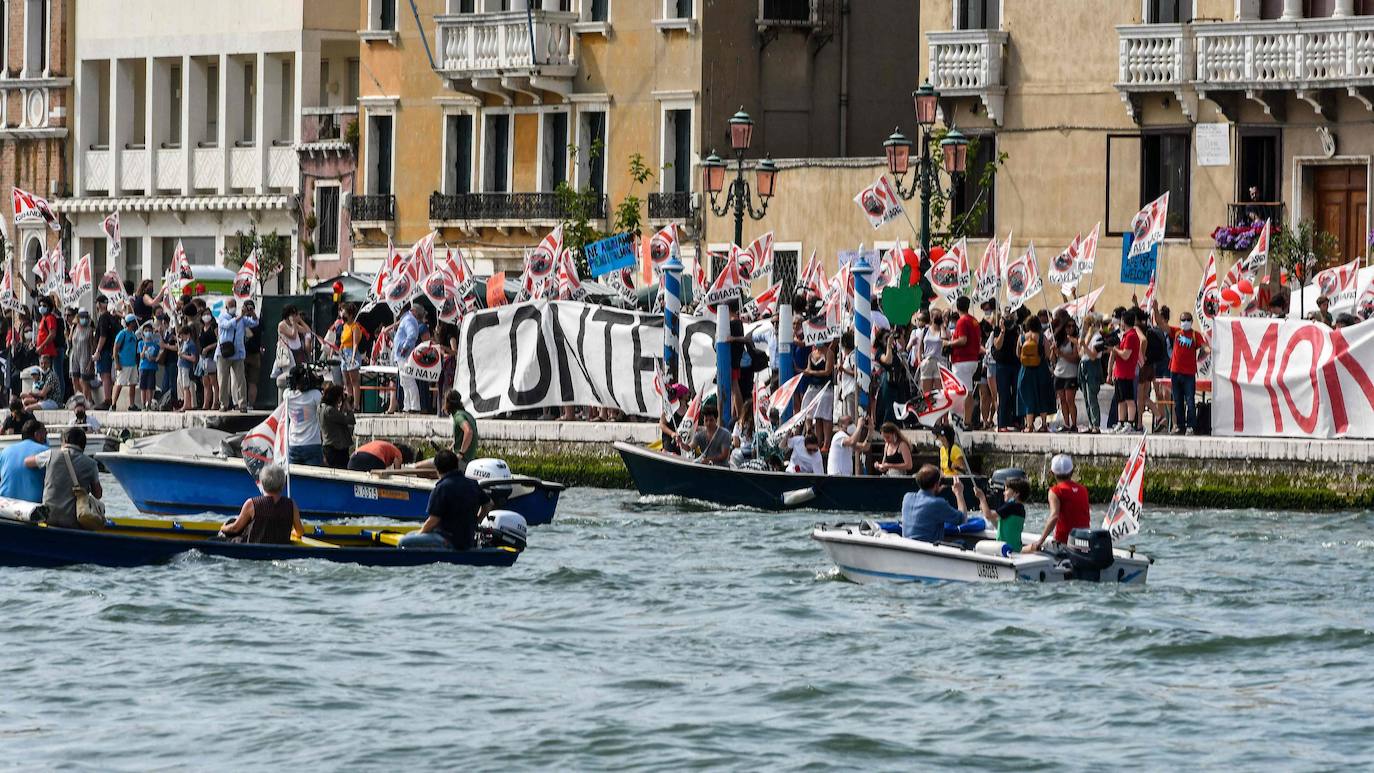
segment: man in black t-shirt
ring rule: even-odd
[[[398,547],[405,548],[470,550],[473,546],[478,522],[490,508],[491,500],[479,486],[460,471],[457,455],[446,449],[435,455],[434,466],[440,477],[430,495],[427,511],[428,517],[419,530],[405,535],[398,541]]]
[[[95,322],[95,344],[93,352],[96,359],[95,371],[101,380],[102,398],[99,409],[109,409],[114,383],[113,354],[115,338],[121,328],[120,321],[110,312],[108,299],[102,295],[96,299],[97,316]]]
[[[9,411],[0,427],[0,435],[20,435],[23,427],[27,422],[35,419],[34,415],[24,409],[23,402],[16,396],[9,402]]]

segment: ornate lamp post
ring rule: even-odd
[[[704,187],[709,195],[711,208],[716,216],[723,217],[733,211],[735,220],[734,244],[742,244],[744,216],[746,212],[752,220],[760,220],[766,213],[768,204],[773,195],[777,167],[767,156],[757,164],[755,184],[752,193],[756,193],[761,204],[755,209],[750,186],[744,175],[744,156],[752,140],[754,122],[742,108],[729,121],[731,147],[736,159],[736,174],[722,200],[718,204],[718,196],[725,188],[727,163],[713,152],[702,162]]]
[[[912,141],[897,130],[883,143],[889,171],[893,177],[898,195],[905,200],[911,200],[919,191],[921,212],[920,239],[923,278],[928,266],[931,236],[930,202],[937,185],[944,192],[938,171],[935,167],[930,152],[930,146],[935,127],[939,93],[927,81],[913,93],[920,151],[915,177],[910,188],[903,186],[903,178],[909,170]],[[951,127],[940,142],[943,159],[943,168],[950,181],[946,195],[952,197],[956,186],[966,173],[968,140],[956,129]]]

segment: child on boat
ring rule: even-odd
[[[988,522],[997,526],[997,539],[1009,546],[1012,552],[1020,552],[1022,548],[1022,536],[1026,514],[1024,502],[1029,496],[1029,484],[1026,478],[1011,478],[1005,483],[1004,504],[994,510],[988,504],[985,493],[979,488],[974,488],[983,516]]]

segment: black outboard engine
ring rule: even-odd
[[[989,489],[1000,495],[1005,491],[1005,487],[1007,482],[1014,479],[1027,477],[1023,469],[1017,468],[1002,468],[995,471],[989,479]]]
[[[1109,530],[1103,529],[1075,528],[1070,533],[1068,542],[1062,555],[1069,562],[1073,579],[1100,582],[1100,572],[1108,567],[1114,562],[1113,545]]]
[[[523,516],[515,512],[504,510],[492,510],[478,525],[479,542],[486,547],[506,547],[523,552],[527,543],[527,524]]]

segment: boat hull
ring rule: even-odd
[[[440,550],[404,550],[392,547],[281,545],[249,544],[207,540],[204,532],[218,524],[198,524],[201,528],[184,529],[184,534],[148,534],[60,529],[37,524],[0,519],[0,566],[23,567],[56,567],[85,564],[115,567],[128,567],[161,564],[190,551],[229,558],[251,560],[315,559],[372,566],[412,566],[438,563],[481,566],[511,566],[519,552],[501,548],[481,548],[468,551]]]
[[[245,500],[260,494],[255,481],[240,460],[122,452],[97,454],[96,458],[109,469],[141,512],[172,516],[212,513],[236,516]],[[384,477],[352,471],[292,465],[289,491],[305,519],[328,519],[360,517],[423,521],[433,481],[403,476]],[[526,493],[517,492],[500,507],[521,514],[529,525],[547,524],[553,520],[562,486],[541,483]]]
[[[619,441],[615,445],[640,495],[679,496],[726,505],[773,511],[804,507],[833,512],[900,513],[903,496],[917,490],[914,477],[864,476],[834,476],[746,470],[700,464]],[[1001,503],[1000,493],[988,488],[986,478],[975,476],[972,481],[989,494],[989,502],[995,507]],[[970,491],[966,491],[966,505],[977,505]],[[946,498],[953,504],[953,496],[946,491]]]
[[[966,547],[943,543],[937,544],[908,539],[889,533],[873,533],[855,525],[839,525],[832,527],[819,526],[813,530],[812,538],[821,544],[840,572],[849,580],[862,584],[881,582],[1060,582],[1075,579],[1050,557],[1042,554],[1014,554],[1008,557],[982,554]],[[1114,549],[1115,562],[1100,572],[1100,582],[1127,585],[1144,585],[1151,560],[1145,556]],[[996,534],[989,532],[978,536],[994,540]]]

